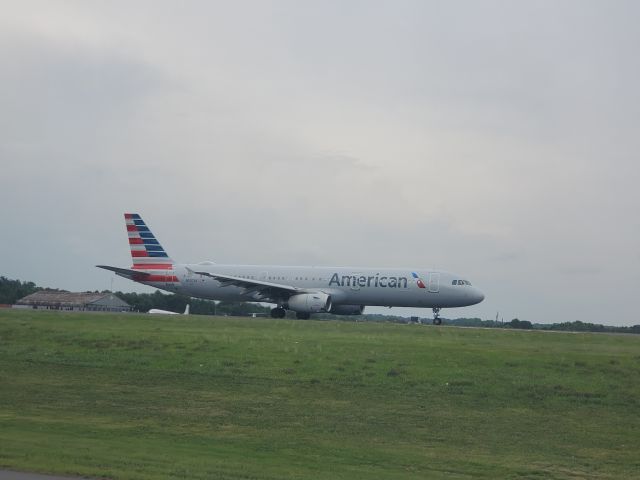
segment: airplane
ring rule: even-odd
[[[192,264],[175,263],[168,255],[139,214],[124,213],[133,264],[130,269],[103,265],[96,266],[133,281],[167,291],[204,299],[228,301],[257,302],[275,304],[270,313],[272,318],[284,318],[287,310],[294,311],[298,319],[309,319],[312,313],[328,313],[340,315],[360,315],[367,306],[432,308],[434,325],[441,325],[440,312],[442,308],[462,307],[476,304],[484,300],[484,293],[461,276],[442,271],[420,269],[392,268],[249,265],[223,265],[208,261]]]
[[[176,312],[159,309],[151,309],[146,313],[153,314],[161,314],[176,315],[180,315],[180,313]],[[187,304],[184,313],[181,315],[189,315],[190,304]]]

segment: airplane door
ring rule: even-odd
[[[432,272],[429,276],[429,280],[428,291],[431,293],[438,293],[439,291],[439,287],[440,273],[438,272]]]

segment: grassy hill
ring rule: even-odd
[[[0,466],[16,469],[124,479],[184,478],[258,479],[465,478],[636,478],[640,477],[640,337],[629,335],[578,334],[472,329],[392,324],[199,317],[92,314],[0,310]]]

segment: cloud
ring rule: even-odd
[[[637,262],[638,149],[638,31],[632,22],[639,10],[633,1],[604,6],[597,2],[466,2],[451,4],[406,1],[399,3],[325,2],[311,6],[290,2],[189,3],[155,2],[119,3],[27,2],[7,8],[0,22],[0,151],[3,175],[0,202],[14,207],[0,212],[5,231],[0,259],[5,274],[69,288],[109,288],[104,273],[93,268],[94,263],[129,263],[120,215],[133,209],[143,214],[172,256],[184,260],[210,259],[225,262],[433,266],[463,274],[488,292],[486,302],[459,313],[493,318],[496,309],[530,321],[574,319],[601,321],[600,312],[607,309],[612,323],[632,323],[637,316],[625,290],[599,283],[600,295],[590,295],[594,280],[604,272],[628,286]]]

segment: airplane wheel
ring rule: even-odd
[[[302,320],[307,320],[310,318],[310,314],[309,313],[301,312],[296,312],[296,318]]]
[[[431,310],[433,310],[434,317],[433,322],[434,325],[441,325],[442,321],[439,316],[439,313],[441,309],[440,307],[435,307]]]
[[[286,313],[285,309],[279,307],[277,308],[273,308],[270,313],[271,317],[274,318],[284,318],[286,314]]]

